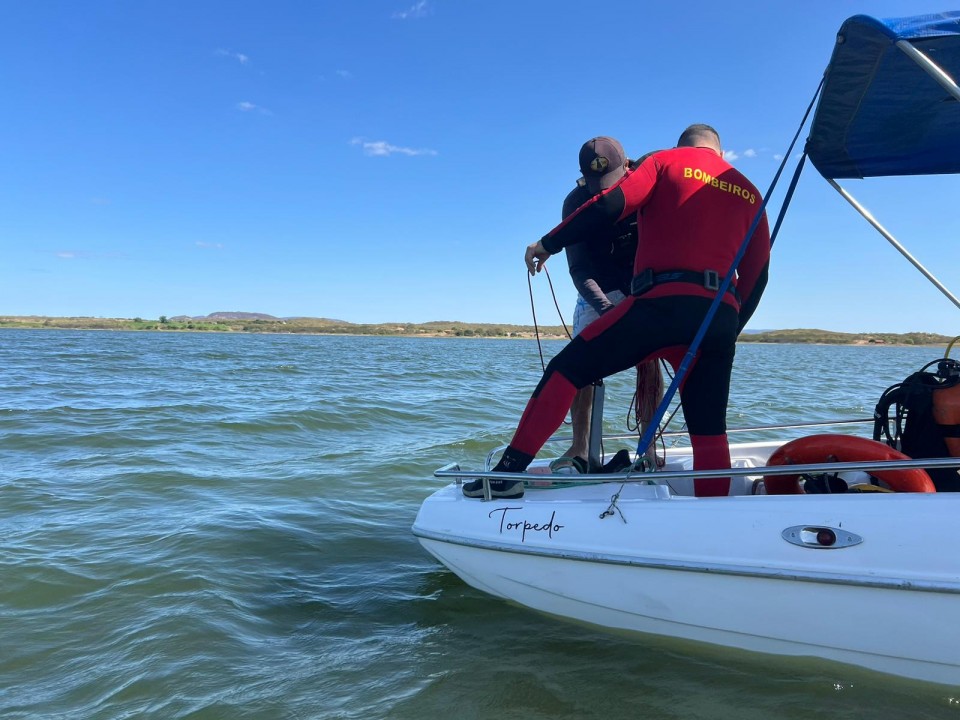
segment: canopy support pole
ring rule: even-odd
[[[909,42],[905,40],[900,40],[896,42],[896,46],[911,58],[945,89],[954,99],[960,101],[960,88],[950,75],[948,74],[932,61],[924,54],[918,50]]]
[[[960,309],[960,300],[955,296],[935,277],[900,244],[895,237],[880,224],[868,210],[864,207],[833,179],[826,178],[828,183],[849,203],[886,239],[937,288],[956,306]]]

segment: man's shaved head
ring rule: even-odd
[[[707,147],[713,149],[719,154],[721,153],[721,147],[719,135],[713,127],[705,124],[693,124],[684,130],[677,143],[677,147]]]

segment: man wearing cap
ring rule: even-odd
[[[637,220],[636,216],[627,218],[586,241],[566,247],[566,254],[571,277],[578,292],[573,321],[573,338],[588,325],[628,296],[637,244]],[[594,196],[610,188],[623,177],[630,163],[620,142],[611,137],[601,136],[590,139],[582,145],[579,154],[579,164],[582,176],[563,202],[562,217],[566,218]],[[580,472],[588,471],[588,438],[594,391],[592,383],[578,390],[570,409],[573,437],[573,442],[562,458],[552,464],[554,471],[570,466]],[[662,391],[662,380],[657,362],[653,361],[638,371],[647,380],[638,391],[646,387],[653,396],[645,404],[655,406]]]
[[[595,321],[550,361],[520,420],[517,430],[494,471],[523,473],[545,442],[563,421],[577,389],[650,358],[663,357],[676,366],[691,345],[736,257],[744,250],[728,292],[723,293],[681,389],[681,401],[691,441],[695,471],[731,467],[725,417],[736,338],[753,314],[766,283],[770,244],[766,214],[757,215],[762,199],[754,185],[723,159],[718,132],[708,125],[691,125],[681,135],[675,148],[653,153],[612,188],[592,198],[541,239],[525,248],[525,262],[531,275],[538,271],[549,256],[641,211],[643,215],[642,237],[636,255],[630,297]],[[694,484],[697,497],[729,494],[729,478],[696,478]],[[490,491],[495,497],[516,498],[523,496],[522,480],[490,480]],[[469,497],[483,496],[482,480],[463,484],[463,493]]]

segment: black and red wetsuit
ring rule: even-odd
[[[524,412],[516,432],[496,470],[521,472],[563,421],[578,388],[652,358],[663,357],[677,367],[704,318],[716,292],[692,278],[714,270],[722,281],[754,220],[762,199],[758,190],[739,172],[709,148],[683,147],[653,153],[612,188],[589,200],[541,240],[546,251],[556,253],[637,212],[642,213],[643,235],[637,250],[634,269],[637,275],[648,269],[662,281],[637,296],[629,297],[594,322],[550,361]],[[730,468],[725,418],[736,339],[756,307],[766,283],[770,246],[768,225],[764,215],[754,232],[733,283],[737,292],[725,293],[681,389],[681,401],[693,448],[695,469]],[[697,496],[727,495],[730,480],[697,479],[694,484]],[[662,280],[670,272],[683,271],[683,280]]]

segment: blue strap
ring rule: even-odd
[[[799,161],[793,177],[786,193],[782,207],[770,237],[770,244],[772,248],[784,219],[786,212],[798,183],[805,160],[807,156],[805,151]]]
[[[659,429],[659,425],[680,385],[691,365],[724,295],[728,290],[736,270],[746,251],[749,243],[764,214],[766,207],[818,96],[823,86],[823,78],[820,83],[806,111],[794,137],[768,189],[739,249],[714,298],[670,385],[664,395],[645,431],[638,442],[637,457],[642,457],[650,446]],[[802,155],[793,182],[786,198],[781,218],[792,195],[806,155]],[[779,220],[775,230],[779,230]]]

